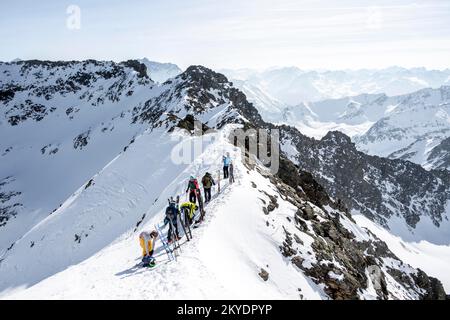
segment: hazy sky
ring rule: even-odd
[[[201,64],[214,68],[238,68],[242,67],[259,68],[294,65],[306,69],[377,68],[395,65],[408,67],[421,66],[440,69],[450,67],[450,0],[415,0],[364,1],[346,0],[333,1],[317,0],[271,0],[191,0],[105,0],[41,1],[1,0],[0,5],[0,60],[7,61],[17,58],[26,59],[90,59],[119,60],[144,57],[161,62],[174,62],[184,68],[192,64]]]

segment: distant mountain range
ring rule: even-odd
[[[231,81],[240,80],[251,86],[257,87],[279,101],[288,105],[297,105],[303,102],[318,101],[326,99],[333,99],[358,95],[364,93],[383,93],[390,96],[407,94],[427,87],[436,88],[450,83],[450,69],[440,70],[428,70],[424,68],[417,68],[409,69],[398,67],[392,67],[384,69],[339,70],[333,71],[310,71],[302,70],[296,67],[283,67],[281,68],[272,68],[262,71],[257,71],[249,69],[235,70],[226,69],[221,70]]]

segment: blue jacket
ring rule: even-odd
[[[227,156],[223,156],[223,164],[226,168],[227,167],[229,166],[231,162],[231,158]]]

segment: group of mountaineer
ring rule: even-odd
[[[179,205],[179,195],[176,199],[170,198],[165,213],[163,227],[169,225],[167,237],[167,244],[170,244],[181,239],[179,232],[178,225],[180,223],[184,229],[188,228],[190,234],[190,226],[194,223],[197,227],[204,219],[205,214],[203,198],[198,181],[194,176],[190,176],[185,194],[189,196],[187,201]],[[142,262],[144,266],[154,267],[155,263],[153,256],[153,251],[159,232],[155,230],[149,233],[145,231],[140,234],[139,239],[143,257]],[[217,184],[210,173],[207,171],[201,180],[205,203],[211,202],[211,188]],[[229,179],[230,184],[234,182],[233,164],[229,153],[223,156],[223,173],[224,179]],[[194,217],[197,210],[199,210],[200,215],[197,221],[194,221]],[[218,191],[220,192],[220,182]],[[189,238],[184,230],[185,235]]]

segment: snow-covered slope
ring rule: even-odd
[[[201,71],[193,68],[165,84],[155,84],[146,74],[145,66],[136,61],[118,63],[93,61],[89,60],[81,62],[24,61],[0,64],[0,96],[2,107],[0,114],[1,153],[0,180],[0,258],[24,234],[33,226],[53,212],[82,185],[90,185],[92,177],[134,141],[135,137],[164,120],[163,114],[170,113],[175,117],[183,117],[189,113],[199,113],[219,105],[228,108],[231,104],[215,97],[213,90],[231,88],[224,76],[211,83],[202,82]],[[242,99],[235,88],[228,92],[230,100]],[[230,111],[221,116],[217,115],[214,119],[219,122],[223,117],[231,118],[236,114]],[[207,85],[214,85],[209,93]]]
[[[138,60],[138,61],[144,64],[147,69],[147,73],[152,80],[159,83],[163,83],[169,79],[173,78],[183,72],[177,65],[170,63],[163,63],[151,61],[145,58]]]
[[[145,130],[144,126],[131,126],[131,109],[160,92],[146,75],[142,65],[131,61],[118,64],[111,62],[88,61],[80,62],[61,62],[27,61],[23,62],[0,64],[0,97],[2,107],[0,111],[0,164],[0,194],[2,199],[0,206],[0,256],[22,235],[31,227],[50,214],[77,189],[84,184],[124,149],[136,135]]]

